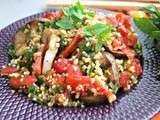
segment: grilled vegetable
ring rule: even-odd
[[[54,34],[53,34],[50,36],[49,47],[45,54],[43,62],[43,68],[42,72],[45,73],[49,71],[50,69],[51,71],[53,60],[54,62],[54,58],[55,58],[58,51],[60,38],[56,35]]]

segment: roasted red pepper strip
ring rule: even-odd
[[[16,68],[10,67],[6,67],[8,68],[4,68],[0,70],[0,74],[3,75],[7,75],[18,72],[18,69]]]
[[[81,28],[76,34],[69,46],[66,47],[62,54],[62,55],[64,58],[69,57],[67,56],[71,54],[69,53],[72,53],[74,49],[78,46],[78,43],[82,40],[83,36],[82,37]]]
[[[31,75],[27,75],[23,77],[18,76],[20,77],[15,77],[11,78],[9,82],[11,86],[12,87],[17,89],[18,88],[24,86],[29,86],[33,85],[33,82],[34,84],[37,80],[37,78],[35,76]]]

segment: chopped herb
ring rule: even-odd
[[[131,80],[134,82],[132,83],[137,83],[138,82],[138,78],[136,76],[132,75],[131,78]]]
[[[38,80],[36,83],[38,86],[42,85],[44,80],[44,75],[38,74],[36,76]]]
[[[87,47],[87,42],[85,45],[84,42],[81,42],[79,46],[81,52],[85,51],[88,55],[92,54],[94,51],[93,46],[90,41]]]
[[[56,20],[50,22],[49,21],[45,22],[44,21],[44,25],[43,23],[44,27],[49,28],[59,28],[56,24]]]
[[[54,88],[53,89],[54,94],[61,93],[65,90],[64,89],[62,86],[58,86],[58,85]]]
[[[22,65],[25,65],[30,71],[32,69],[33,59],[33,55],[36,51],[37,52],[38,49],[36,48],[29,48],[24,51],[24,56],[23,54],[24,58],[23,57],[24,61],[27,61],[27,63]]]
[[[36,93],[36,86],[33,85],[28,87],[28,92],[34,94]]]
[[[110,81],[109,86],[113,91],[116,95],[117,91],[118,93],[119,87],[118,85],[111,82]]]
[[[14,59],[17,58],[16,53],[15,55],[16,52],[15,47],[13,43],[11,43],[8,47],[8,51],[7,49],[8,53],[10,59]]]
[[[72,29],[76,26],[74,26],[74,22],[70,16],[64,16],[61,20],[57,21],[56,24],[57,26],[63,29]]]
[[[62,49],[66,47],[68,43],[68,41],[66,41],[62,38],[60,42],[60,48]]]
[[[134,48],[136,52],[136,56],[139,58],[143,57],[142,56],[142,47],[139,41],[137,41],[137,42],[134,46]]]
[[[96,50],[99,51],[101,49],[102,45],[106,43],[107,45],[107,43],[110,44],[112,40],[111,36],[111,32],[115,31],[114,30],[114,27],[111,25],[106,25],[101,23],[97,23],[91,26],[88,26],[84,27],[83,32],[84,36],[88,37],[89,36],[95,35],[96,36],[98,40],[96,46]]]
[[[64,14],[64,17],[60,20],[56,22],[56,25],[61,28],[64,29],[71,29],[79,27],[80,25],[84,23],[85,19],[85,17],[93,17],[95,15],[94,12],[87,11],[84,7],[85,6],[81,5],[79,1],[77,2],[72,6],[68,8],[64,8],[63,10]]]

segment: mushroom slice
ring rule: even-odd
[[[127,57],[122,51],[118,50],[114,50],[113,51],[112,46],[108,45],[103,46],[105,47],[107,51],[111,52],[115,57],[120,58],[127,58]]]
[[[113,81],[114,81],[119,84],[119,72],[118,67],[116,63],[115,57],[110,53],[108,52],[104,52],[104,55],[106,59],[110,62],[111,66],[111,73],[112,77],[111,77]]]
[[[101,104],[106,102],[107,101],[107,97],[106,97],[103,95],[99,95],[97,96],[82,96],[81,95],[80,100],[87,104]]]
[[[40,40],[44,43],[47,43],[49,41],[50,37],[52,34],[53,33],[58,36],[61,34],[59,30],[48,28],[47,28],[43,31],[42,35],[42,39]]]
[[[24,50],[25,50],[26,44],[25,44],[27,39],[27,35],[23,32],[22,31],[18,31],[15,36],[14,42],[16,51],[16,55],[18,56],[22,55]]]
[[[60,45],[59,46],[60,37],[59,37],[53,33],[52,33],[51,37],[50,35],[49,47],[45,54],[43,64],[42,74],[43,72],[44,74],[50,70],[51,70],[52,64],[56,55],[58,51],[58,49]]]

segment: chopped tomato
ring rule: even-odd
[[[57,18],[59,18],[63,16],[63,11],[58,11],[54,12],[53,13],[51,12],[45,13],[47,14],[43,17],[48,19],[50,20],[53,20]]]
[[[112,41],[112,45],[114,50],[121,50],[122,48],[126,48],[126,46],[123,42],[123,38],[121,37],[118,38],[113,40]]]
[[[129,16],[122,13],[117,13],[116,15],[115,13],[116,20],[123,25],[128,29],[130,29],[131,25],[130,21],[130,17]]]
[[[65,85],[65,77],[61,75],[59,75],[58,77],[57,75],[56,81],[57,83],[63,86]]]
[[[131,32],[124,27],[125,26],[121,26],[117,28],[118,31],[124,39],[125,38],[128,36],[128,33]]]
[[[19,69],[11,67],[7,67],[7,68],[0,69],[0,74],[3,75],[8,75],[19,71],[17,70]]]
[[[129,72],[125,71],[126,72],[121,73],[119,81],[120,86],[125,87],[126,87],[129,81],[132,74],[133,73]]]
[[[63,58],[60,58],[54,62],[53,66],[54,70],[58,73],[62,73],[66,72],[69,66],[71,66],[72,62],[67,59]]]
[[[66,78],[66,82],[69,86],[70,84],[72,88],[74,90],[76,90],[76,87],[81,84],[82,85],[89,85],[90,83],[90,78],[87,76],[82,76],[71,74],[73,75],[68,75],[68,77]]]
[[[127,46],[134,46],[137,42],[137,36],[132,33],[133,34],[128,35],[128,37],[127,41],[124,41]]]
[[[69,67],[68,68],[66,72],[70,75],[70,74],[79,75],[80,75],[81,77],[82,73],[79,68],[78,65],[72,65]]]
[[[142,67],[139,60],[135,58],[133,59],[132,59],[130,64],[128,64],[128,67],[133,67],[134,68],[133,71],[130,71],[134,74],[132,75],[139,76],[142,72]]]
[[[35,76],[31,75],[27,75],[23,77],[15,77],[11,78],[9,82],[10,82],[10,85],[14,88],[18,88],[24,86],[29,86],[33,85],[33,82],[34,84],[37,80],[37,78]]]
[[[116,27],[124,26],[126,29],[130,29],[131,28],[130,17],[122,13],[117,13],[117,14],[109,16],[107,16],[107,21]]]
[[[108,22],[113,25],[113,26],[118,27],[118,23],[114,16],[112,15],[110,16],[108,16],[106,17],[107,21]]]

